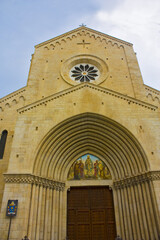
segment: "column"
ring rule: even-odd
[[[46,196],[46,189],[43,185],[42,192],[42,199],[41,210],[40,225],[39,238],[40,236],[39,240],[43,240],[44,236],[44,226],[45,214],[45,210]]]
[[[121,201],[122,209],[121,209],[123,216],[124,231],[124,236],[123,234],[122,239],[128,240],[129,234],[128,229],[128,225],[127,218],[125,212],[126,214],[126,201],[124,193],[124,189],[120,189]]]
[[[125,211],[124,218],[125,216],[126,222],[126,239],[130,239],[132,235],[133,238],[132,220],[131,213],[130,198],[128,191],[128,187],[125,187],[123,190],[124,197]]]
[[[154,236],[154,238],[158,238],[158,236],[156,224],[154,212],[153,209],[154,211],[154,207],[152,203],[151,196],[149,190],[148,182],[145,182],[144,184],[147,197],[148,204],[149,208],[148,207],[150,218],[150,223],[149,223],[152,227],[152,233]]]
[[[135,195],[135,201],[137,212],[137,219],[138,217],[137,225],[138,223],[137,229],[138,239],[145,239],[146,237],[144,233],[144,223],[142,213],[143,215],[142,211],[139,198],[138,193],[137,185],[135,185],[133,190]]]
[[[47,187],[46,191],[46,195],[45,210],[45,214],[44,229],[44,240],[47,240],[48,228],[49,221],[48,223],[49,217],[49,188]]]
[[[125,236],[124,222],[123,209],[121,197],[121,192],[120,191],[122,190],[118,189],[117,188],[117,193],[118,205],[118,209],[120,221],[120,232],[117,232],[117,234],[118,234],[122,237],[124,238]]]
[[[34,240],[35,238],[35,232],[36,220],[37,204],[36,206],[37,202],[38,188],[38,186],[34,185],[33,184],[32,191],[31,205],[30,214],[30,218],[29,223],[28,234],[29,238],[33,239]]]
[[[138,184],[138,192],[140,203],[142,213],[143,221],[145,229],[144,233],[146,237],[145,239],[149,239],[150,238],[149,233],[148,224],[146,215],[146,211],[144,203],[142,191],[141,184]]]
[[[59,231],[59,236],[58,240],[62,240],[62,225],[63,221],[62,223],[63,218],[62,220],[63,216],[63,194],[62,190],[60,190],[59,195],[59,229],[58,233]]]
[[[52,197],[53,189],[51,189],[53,188],[49,189],[49,207],[48,212],[49,210],[48,217],[48,227],[47,236],[47,240],[51,240],[51,233],[52,219]]]
[[[120,204],[118,200],[118,191],[120,190],[116,189],[113,189],[114,206],[115,216],[116,225],[116,229],[117,235],[120,235],[121,237],[121,222],[120,215],[119,206]]]
[[[40,227],[41,213],[42,199],[43,187],[42,186],[38,187],[40,188],[39,191],[39,199],[38,206],[38,210],[37,214],[38,214],[37,218],[37,222],[36,235],[36,240],[39,240],[40,238]]]
[[[144,205],[146,212],[146,216],[148,228],[149,236],[151,239],[154,239],[154,236],[151,223],[150,221],[150,217],[151,217],[149,212],[148,197],[150,196],[147,196],[145,188],[145,183],[142,183],[141,185],[142,193],[144,204]]]
[[[55,230],[54,234],[55,240],[59,240],[59,198],[60,194],[59,189],[57,189],[56,194],[56,199],[55,214]]]

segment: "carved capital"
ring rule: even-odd
[[[63,191],[65,186],[65,183],[42,177],[33,175],[31,174],[4,174],[4,178],[6,183],[12,183],[29,184],[33,184],[45,187],[46,188],[51,188],[59,191]]]
[[[127,187],[128,187],[139,184],[145,182],[160,180],[160,171],[151,171],[149,172],[148,172],[136,175],[137,176],[132,176],[117,180],[116,179],[113,183],[114,188],[117,189],[121,189]]]

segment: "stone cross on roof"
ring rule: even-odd
[[[81,26],[85,27],[86,25],[82,23],[82,24],[78,26],[83,27]]]

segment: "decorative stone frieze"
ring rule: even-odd
[[[152,171],[144,173],[138,175],[125,178],[124,179],[116,180],[113,182],[113,185],[115,189],[119,189],[135,185],[145,182],[160,180],[160,171]]]
[[[151,178],[150,176],[150,180],[155,181],[156,180],[160,180],[160,171],[152,171],[151,173],[150,171]]]
[[[155,102],[160,103],[160,99],[156,96],[156,97],[150,93],[148,93],[146,97],[151,100]]]
[[[160,95],[160,91],[159,91],[155,89],[145,85],[145,88],[147,92],[150,92],[157,95]]]
[[[25,92],[26,90],[25,86],[24,88],[22,88],[4,97],[0,99],[0,103],[1,103],[12,100],[12,99]]]
[[[45,187],[45,188],[49,188],[54,189],[58,191],[63,191],[65,186],[65,183],[61,182],[46,178],[30,174],[4,174],[4,178],[6,183],[10,183],[27,184],[33,184]]]
[[[133,44],[119,39],[100,32],[96,31],[92,29],[88,29],[87,27],[80,27],[80,28],[73,30],[67,33],[61,35],[57,37],[51,39],[47,41],[41,43],[35,46],[35,48],[44,47],[44,49],[51,50],[49,49],[54,50],[55,47],[64,43],[68,41],[73,41],[71,40],[80,36],[87,36],[101,42],[105,42],[107,44],[111,44],[112,46],[116,46],[119,48],[125,46],[132,46]]]
[[[91,83],[82,83],[82,84],[75,86],[71,87],[71,88],[45,98],[35,102],[34,103],[21,108],[17,110],[19,114],[21,114],[27,111],[29,111],[36,108],[37,107],[42,106],[46,106],[46,104],[58,98],[63,97],[66,95],[79,90],[83,88],[88,88],[104,93],[120,99],[120,100],[124,100],[128,103],[131,104],[135,104],[148,109],[155,111],[158,107],[154,105],[138,100],[128,96],[122,94],[109,89],[104,88],[99,86],[97,86]]]
[[[11,94],[7,95],[7,96],[0,99],[0,112],[4,112],[6,110],[8,111],[10,109],[14,106],[17,105],[17,109],[19,107],[18,105],[22,103],[24,103],[25,99],[25,93],[26,89],[24,88],[22,89],[21,89]]]

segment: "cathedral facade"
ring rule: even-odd
[[[114,240],[118,235],[124,240],[160,240],[160,100],[160,92],[144,84],[142,78],[136,56],[132,44],[82,26],[76,29],[35,46],[35,51],[32,56],[28,79],[26,86],[0,99],[0,184],[0,240],[7,240],[9,225],[10,227],[9,240],[20,240],[26,235],[31,240]],[[10,217],[6,216],[6,212],[8,200],[12,200],[9,210],[14,206],[14,201],[18,199],[17,215],[13,217],[10,225]]]

